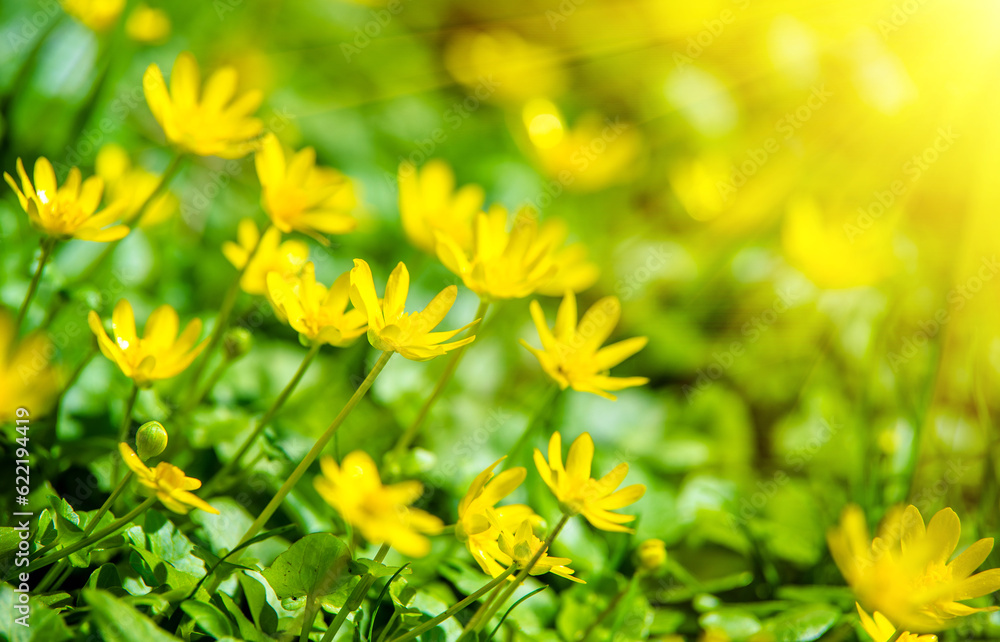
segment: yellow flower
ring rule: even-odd
[[[159,9],[152,8],[144,4],[139,4],[130,14],[126,21],[125,29],[128,37],[137,42],[151,44],[158,44],[167,40],[171,31],[171,22],[167,13]]]
[[[646,489],[644,485],[635,484],[616,491],[627,475],[630,466],[624,462],[619,464],[609,473],[599,480],[590,478],[594,449],[594,443],[589,433],[584,433],[574,441],[569,450],[565,468],[562,463],[561,434],[555,431],[549,442],[548,463],[539,449],[535,449],[534,460],[539,473],[551,491],[559,501],[561,509],[567,515],[581,514],[596,528],[607,531],[634,532],[621,524],[632,521],[634,516],[624,515],[610,511],[631,505],[643,496]]]
[[[120,453],[125,463],[134,474],[141,485],[145,487],[148,494],[154,494],[166,508],[176,513],[185,514],[192,508],[198,508],[211,514],[220,514],[219,511],[189,491],[201,488],[201,483],[198,479],[187,477],[181,469],[167,462],[159,462],[155,468],[151,469],[147,467],[127,444],[123,442],[118,445]]]
[[[437,256],[447,268],[462,278],[468,288],[487,301],[526,297],[555,278],[558,268],[554,261],[555,248],[550,244],[554,237],[550,234],[541,234],[534,216],[527,210],[521,210],[516,217],[511,230],[507,231],[507,210],[499,205],[493,205],[487,213],[477,213],[473,230],[473,248],[469,255],[453,240],[445,234],[438,234]]]
[[[368,338],[372,346],[379,350],[397,352],[409,360],[425,361],[472,342],[476,337],[472,336],[448,343],[443,343],[478,322],[479,318],[458,330],[437,332],[431,332],[444,318],[455,302],[457,295],[457,287],[453,285],[446,287],[420,312],[405,313],[405,304],[409,287],[409,273],[401,261],[392,272],[388,280],[383,301],[378,298],[369,264],[360,259],[354,259],[354,267],[350,273],[350,298],[357,309],[362,311],[368,318]]]
[[[888,642],[896,632],[896,627],[883,615],[877,611],[873,613],[874,618],[864,611],[860,604],[856,603],[856,607],[859,613],[862,625],[865,630],[871,637],[874,642]],[[904,632],[896,640],[896,642],[937,642],[937,635],[920,635]]]
[[[932,632],[943,629],[950,619],[979,612],[997,610],[997,607],[974,608],[960,602],[992,593],[1000,588],[1000,568],[972,575],[993,549],[993,538],[982,539],[972,544],[961,554],[948,562],[960,539],[961,526],[958,516],[949,508],[938,512],[926,526],[918,509],[914,506],[892,509],[883,521],[876,538],[871,540],[862,510],[856,504],[844,508],[839,527],[830,530],[827,539],[832,556],[862,605],[870,610],[879,612],[899,627],[918,632]]]
[[[81,173],[77,167],[72,167],[63,186],[58,187],[52,165],[45,157],[39,157],[34,165],[34,185],[29,179],[21,159],[17,159],[16,168],[21,180],[20,190],[12,177],[5,172],[4,178],[15,192],[21,206],[28,215],[32,225],[47,235],[60,239],[73,238],[84,240],[103,242],[119,240],[128,234],[129,228],[124,225],[111,225],[121,214],[121,206],[115,203],[96,214],[105,187],[101,177],[90,177],[81,183]]]
[[[240,284],[244,291],[252,295],[266,294],[267,289],[266,276],[272,272],[287,280],[299,275],[308,258],[309,248],[304,242],[297,240],[281,241],[281,233],[277,228],[269,227],[261,236],[255,223],[249,218],[243,218],[238,225],[237,232],[238,243],[225,241],[221,251],[236,269],[243,269],[249,255],[260,242],[253,258],[241,277]]]
[[[534,533],[531,520],[523,520],[512,533],[510,530],[500,530],[499,549],[522,568],[529,563],[543,543]],[[550,572],[554,574],[579,583],[586,583],[572,575],[576,572],[567,566],[572,561],[568,558],[551,557],[546,550],[541,556],[528,573],[533,576],[541,575]],[[494,521],[494,527],[499,529],[500,525],[498,521]]]
[[[122,208],[122,217],[125,222],[132,222],[134,218],[140,214],[139,210],[160,183],[160,176],[152,173],[137,165],[133,166],[130,158],[124,148],[114,143],[103,145],[97,156],[95,163],[96,174],[103,179],[107,189],[108,200],[114,203],[120,203]],[[154,199],[146,208],[137,224],[144,226],[152,226],[164,221],[178,208],[178,198],[167,190]]]
[[[437,235],[442,234],[453,240],[462,251],[469,251],[472,247],[472,222],[484,203],[484,192],[480,186],[472,184],[463,186],[456,191],[454,174],[449,166],[442,160],[431,160],[419,171],[409,162],[402,163],[398,171],[399,205],[403,229],[411,243],[425,252],[435,253],[437,245]]]
[[[430,541],[422,534],[439,534],[443,528],[441,520],[425,511],[411,507],[412,503],[422,495],[423,487],[418,481],[408,481],[390,485],[383,485],[374,462],[364,451],[356,451],[347,455],[340,466],[328,455],[320,460],[322,474],[314,480],[316,491],[349,523],[359,529],[365,539],[373,543],[387,543],[404,555],[411,557],[423,557],[430,551]]]
[[[185,370],[204,348],[208,341],[195,345],[203,327],[200,319],[191,320],[178,338],[179,320],[176,312],[170,305],[164,305],[154,310],[147,321],[143,338],[138,338],[132,306],[123,298],[115,306],[112,317],[112,325],[115,342],[109,338],[97,313],[91,309],[88,318],[89,326],[97,338],[102,353],[116,364],[126,376],[131,378],[137,386],[148,387],[154,381],[173,377]]]
[[[515,490],[526,478],[526,468],[516,467],[502,472],[494,477],[493,470],[505,458],[501,458],[477,476],[458,506],[458,522],[455,528],[456,537],[465,544],[473,558],[485,572],[496,578],[511,564],[511,558],[500,550],[498,540],[501,530],[514,531],[525,519],[537,524],[542,520],[527,505],[517,504],[496,508],[496,504]],[[492,509],[495,523],[489,517]]]
[[[315,280],[315,271],[313,262],[306,262],[300,277],[286,278],[275,272],[267,274],[267,296],[277,316],[312,342],[318,342],[340,347],[347,345],[367,331],[366,315],[358,309],[346,310],[350,297],[350,272],[345,272],[338,277],[329,289]]]
[[[161,71],[156,64],[151,64],[144,74],[143,85],[147,102],[154,117],[163,129],[168,141],[184,151],[203,156],[217,156],[225,158],[239,158],[252,151],[263,128],[261,120],[250,116],[260,104],[263,95],[257,91],[250,91],[233,100],[237,87],[237,72],[231,67],[224,67],[214,72],[205,83],[204,88],[200,88],[200,72],[194,56],[188,52],[182,52],[177,58],[172,69],[169,94]]]
[[[664,541],[660,539],[652,538],[642,542],[638,548],[636,554],[641,568],[650,571],[655,571],[665,564],[667,560],[667,553]]]
[[[106,31],[115,24],[125,5],[125,0],[60,0],[63,10],[92,30],[99,32]]]
[[[560,61],[561,56],[553,49],[527,41],[514,31],[506,29],[494,29],[489,31],[469,30],[458,31],[446,44],[444,58],[445,67],[455,79],[474,90],[478,99],[484,100],[492,96],[517,104],[538,96],[559,94],[567,82]]]
[[[597,265],[587,259],[587,247],[582,243],[565,244],[569,232],[568,227],[561,219],[549,218],[540,227],[538,232],[541,242],[554,249],[551,256],[555,269],[553,276],[535,289],[536,293],[547,296],[561,296],[567,291],[580,292],[587,289],[596,283],[600,273]]]
[[[329,241],[321,234],[344,234],[354,230],[358,224],[350,212],[358,205],[352,182],[337,170],[315,165],[315,151],[310,147],[305,148],[287,158],[275,134],[269,133],[264,138],[255,156],[256,171],[262,187],[262,205],[275,226],[283,232],[300,231],[327,245]]]
[[[60,385],[57,373],[50,364],[51,356],[55,351],[54,346],[43,332],[34,332],[17,343],[16,330],[11,317],[0,308],[0,426],[14,419],[18,408],[26,408],[32,417],[42,416],[49,410]]]
[[[597,302],[585,313],[578,326],[576,300],[572,291],[567,291],[558,311],[555,325],[552,331],[547,326],[543,311],[537,301],[532,301],[530,311],[543,347],[537,350],[522,339],[521,344],[536,356],[545,372],[557,382],[562,390],[571,387],[575,390],[593,393],[612,400],[617,398],[607,391],[643,385],[649,381],[644,377],[612,377],[607,374],[609,369],[641,350],[647,343],[646,337],[635,337],[601,348],[603,342],[611,333],[620,318],[620,301],[615,297],[605,297]]]

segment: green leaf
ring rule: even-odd
[[[157,626],[152,620],[124,602],[104,591],[93,589],[83,589],[83,597],[92,608],[92,616],[105,642],[133,642],[138,639],[147,642],[178,642],[178,638],[167,633]]]
[[[22,531],[18,530],[13,527],[0,527],[0,558],[4,557],[17,549],[21,539],[20,534]]]
[[[89,588],[108,590],[112,592],[122,591],[122,586],[121,579],[116,566],[112,564],[108,563],[101,566],[93,572],[85,585]]]
[[[751,614],[739,609],[721,609],[701,615],[698,621],[702,629],[723,631],[729,638],[736,639],[744,638],[754,634],[761,630],[762,626],[759,620]]]
[[[358,559],[350,561],[349,568],[349,572],[353,575],[360,575],[369,574],[377,578],[387,577],[392,576],[398,573],[405,575],[412,574],[412,569],[405,567],[398,567],[388,566],[370,559]]]
[[[231,623],[224,613],[214,606],[208,603],[194,600],[187,600],[181,603],[180,608],[192,618],[201,629],[216,638],[224,637],[233,635],[233,629]]]
[[[61,642],[72,639],[72,634],[63,621],[59,613],[49,608],[35,598],[29,598],[27,606],[29,611],[27,620],[17,621],[25,615],[15,608],[24,606],[18,598],[25,593],[17,593],[14,586],[3,584],[0,589],[0,638],[12,642]]]
[[[348,571],[350,553],[347,547],[340,539],[329,533],[316,533],[304,537],[297,541],[276,559],[274,563],[262,573],[280,599],[300,597],[310,595],[319,597],[333,594],[353,578]]]
[[[248,619],[243,613],[239,606],[224,592],[220,592],[215,595],[213,599],[221,602],[234,622],[236,622],[240,637],[251,642],[269,642],[270,638],[259,631],[255,624]]]
[[[243,591],[255,624],[266,634],[272,635],[277,631],[278,618],[277,613],[267,600],[266,588],[255,578],[244,573],[238,573],[237,579]]]
[[[811,642],[818,639],[835,624],[840,616],[840,611],[832,606],[821,604],[819,605],[808,605],[792,609],[766,622],[765,628],[774,634],[776,642]]]

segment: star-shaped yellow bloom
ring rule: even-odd
[[[238,225],[237,232],[238,243],[226,242],[222,245],[222,252],[233,266],[238,269],[243,269],[249,255],[253,252],[253,258],[241,277],[240,286],[247,293],[253,295],[265,294],[267,290],[266,278],[269,273],[274,273],[289,281],[300,274],[308,258],[309,250],[308,245],[302,241],[291,239],[281,242],[281,231],[274,227],[269,227],[262,236],[253,220],[245,217]]]
[[[412,244],[425,252],[435,253],[437,245],[437,235],[441,234],[453,240],[462,251],[469,251],[472,247],[472,221],[483,205],[485,196],[482,187],[472,184],[463,186],[456,191],[454,174],[449,166],[442,160],[431,160],[418,171],[410,162],[401,163],[398,171],[399,205],[403,230]]]
[[[377,350],[397,352],[409,360],[425,361],[472,342],[475,337],[471,336],[448,343],[443,343],[478,322],[478,319],[463,327],[453,331],[431,332],[442,321],[455,302],[457,295],[457,287],[453,285],[446,287],[420,312],[405,313],[405,305],[409,287],[409,273],[401,261],[389,276],[384,299],[380,300],[376,294],[372,273],[368,264],[360,259],[355,259],[353,268],[350,273],[350,297],[356,308],[364,312],[368,319],[368,339]]]
[[[534,461],[543,480],[560,503],[561,510],[568,515],[582,514],[594,527],[605,531],[634,532],[629,528],[622,525],[633,520],[634,516],[619,514],[610,511],[631,505],[643,496],[646,489],[644,485],[636,484],[617,490],[627,475],[630,466],[624,462],[620,463],[609,473],[600,479],[592,479],[590,475],[594,452],[594,443],[589,433],[584,433],[574,441],[569,450],[565,468],[563,468],[560,432],[555,432],[549,441],[548,463],[538,448],[534,452]]]
[[[194,57],[190,52],[182,52],[178,56],[172,69],[169,94],[161,71],[156,64],[151,64],[143,76],[143,86],[147,102],[154,117],[163,129],[167,140],[183,151],[202,156],[218,156],[224,158],[240,158],[252,151],[263,128],[262,121],[251,116],[260,104],[263,95],[258,91],[250,91],[234,100],[238,79],[236,70],[231,67],[224,67],[214,72],[201,88],[199,67]]]
[[[499,549],[498,539],[502,530],[515,531],[520,524],[526,520],[538,525],[542,521],[529,506],[521,504],[509,505],[497,508],[496,504],[515,490],[526,478],[526,468],[516,467],[502,472],[494,477],[493,470],[505,458],[501,458],[477,476],[458,506],[458,522],[455,528],[456,537],[465,544],[473,558],[485,572],[496,578],[511,564],[511,558]],[[493,522],[489,513],[493,511]]]
[[[5,173],[4,178],[15,192],[21,206],[28,215],[33,226],[49,236],[60,239],[74,238],[91,241],[104,242],[119,240],[128,234],[129,228],[124,225],[111,225],[120,217],[122,206],[116,203],[97,213],[104,189],[104,181],[98,177],[90,177],[81,183],[81,172],[77,167],[72,167],[62,187],[57,186],[55,173],[51,164],[45,157],[39,157],[34,167],[34,185],[29,179],[21,159],[16,162],[17,172],[21,180],[21,189],[17,186],[13,177]]]
[[[830,530],[827,538],[831,553],[842,573],[864,607],[881,613],[892,623],[907,630],[925,633],[941,630],[954,618],[984,611],[995,611],[998,607],[973,608],[961,602],[993,593],[1000,588],[1000,569],[992,569],[973,575],[974,571],[985,561],[993,547],[993,538],[978,540],[949,562],[960,538],[961,528],[959,517],[949,508],[939,511],[926,526],[918,509],[913,506],[891,510],[880,526],[878,536],[871,540],[862,510],[855,504],[844,509],[839,527]]]
[[[174,377],[188,367],[206,346],[207,340],[196,346],[202,327],[200,319],[191,320],[178,338],[179,322],[177,313],[170,305],[163,305],[152,312],[147,321],[143,338],[137,336],[133,309],[127,300],[122,299],[115,306],[112,316],[113,342],[108,336],[97,313],[91,309],[88,318],[89,326],[97,338],[102,353],[116,364],[126,376],[131,378],[138,387],[149,387],[153,381]]]
[[[103,145],[97,156],[95,163],[96,174],[103,179],[106,186],[108,201],[121,204],[122,217],[125,222],[130,223],[140,214],[140,209],[160,183],[161,177],[133,164],[124,148],[114,143]],[[145,227],[155,225],[166,220],[178,207],[178,198],[168,190],[154,198],[145,209],[140,220],[134,222]]]
[[[888,642],[896,632],[896,627],[883,615],[876,611],[871,617],[857,602],[856,607],[863,627],[870,636],[874,642]],[[937,635],[921,635],[905,632],[897,638],[895,642],[937,642]]]
[[[367,331],[367,316],[357,308],[346,310],[350,299],[350,272],[345,272],[338,277],[329,289],[316,281],[314,264],[307,261],[299,277],[286,278],[274,271],[267,275],[267,295],[277,316],[310,341],[324,343],[340,347],[347,345]]]
[[[562,296],[566,291],[581,292],[595,284],[600,274],[598,266],[587,258],[588,254],[586,246],[579,242],[566,245],[569,232],[566,222],[556,218],[549,218],[540,227],[538,232],[541,242],[554,249],[551,258],[555,268],[553,276],[535,289],[536,293],[547,296]]]
[[[550,331],[540,305],[534,300],[530,305],[530,312],[543,347],[537,350],[522,339],[521,344],[534,354],[547,374],[557,382],[562,390],[571,387],[575,390],[593,393],[611,400],[617,399],[607,391],[643,385],[649,381],[644,377],[612,377],[607,374],[610,369],[641,350],[647,343],[647,337],[635,337],[601,348],[601,344],[608,338],[620,318],[621,309],[619,300],[614,296],[602,298],[589,309],[577,325],[577,309],[575,295],[568,290],[558,310],[555,327]]]
[[[423,493],[423,485],[416,481],[408,481],[384,486],[374,462],[368,454],[362,451],[355,451],[346,456],[339,467],[329,455],[320,460],[322,474],[314,480],[316,491],[349,523],[358,529],[366,540],[373,543],[386,543],[404,555],[411,557],[423,557],[430,551],[430,542],[423,534],[439,534],[443,528],[443,522],[435,516],[411,506]]]
[[[43,416],[50,408],[60,386],[59,377],[50,362],[50,355],[55,355],[55,348],[43,332],[35,332],[17,341],[15,326],[10,316],[0,309],[0,425],[14,419],[18,408],[26,408],[35,417]]]
[[[513,532],[509,530],[500,530],[499,549],[521,568],[529,563],[544,542],[534,534],[531,520],[523,520]],[[530,569],[529,574],[534,576],[551,573],[579,583],[586,583],[572,575],[576,572],[567,566],[572,560],[565,558],[549,556],[547,550]],[[499,521],[494,521],[495,528],[500,528]]]
[[[154,494],[166,508],[176,513],[185,514],[192,508],[197,508],[212,514],[220,514],[219,511],[189,491],[201,488],[201,480],[187,477],[181,469],[167,462],[159,462],[155,468],[151,469],[147,467],[127,444],[123,442],[118,445],[120,453],[125,463],[134,474],[141,485],[146,489],[148,494]]]
[[[535,217],[526,209],[519,212],[509,232],[507,228],[507,210],[501,206],[493,205],[488,213],[481,212],[476,215],[473,231],[473,249],[469,255],[446,234],[438,234],[437,256],[447,268],[462,278],[468,288],[487,301],[525,297],[535,292],[556,276],[558,268],[554,261],[554,252],[558,249],[551,246],[552,236],[540,234]]]
[[[307,234],[328,245],[329,241],[321,234],[343,234],[353,231],[358,223],[351,213],[357,206],[356,192],[350,180],[338,171],[316,165],[315,151],[309,146],[287,157],[276,136],[270,132],[264,138],[255,158],[257,174],[262,187],[262,206],[276,227],[286,233],[296,230]]]
[[[60,4],[65,12],[95,32],[104,32],[114,26],[126,4],[125,0],[60,0]]]

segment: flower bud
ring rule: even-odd
[[[166,447],[168,440],[168,434],[162,424],[156,421],[151,421],[142,425],[138,430],[136,437],[136,450],[137,454],[141,460],[145,461],[162,453]]]
[[[236,327],[228,330],[224,336],[223,343],[226,356],[229,360],[235,360],[243,356],[250,351],[252,344],[252,336],[250,332],[244,328],[240,327]]]
[[[639,546],[636,553],[639,564],[642,569],[649,571],[653,571],[659,568],[666,562],[667,554],[664,541],[658,539],[649,539],[642,542]]]

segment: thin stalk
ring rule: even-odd
[[[465,353],[470,344],[466,344],[453,351],[445,368],[438,380],[431,394],[421,408],[414,420],[400,437],[392,451],[397,460],[403,455],[413,442],[432,408],[453,376]],[[473,320],[484,318],[490,303],[481,299]],[[473,327],[467,330],[463,337],[471,336],[477,328]]]
[[[139,391],[139,386],[133,383],[131,391],[126,404],[123,420],[118,433],[118,438],[115,447],[119,443],[127,441],[129,431],[131,424],[132,413]],[[117,480],[120,469],[121,459],[115,456],[113,464],[112,480]]]
[[[154,504],[157,499],[155,495],[148,498],[131,511],[105,528],[70,546],[61,549],[48,556],[37,560],[17,572],[32,572],[56,562],[84,548],[102,540],[109,536],[114,534],[117,530],[126,525]]]
[[[547,538],[535,553],[528,564],[524,565],[518,574],[500,597],[491,608],[486,612],[482,607],[479,611],[484,611],[480,617],[478,626],[481,626],[489,621],[503,605],[514,593],[524,580],[529,574],[531,570],[542,556],[549,548],[559,533],[568,521],[570,516],[564,514]]]
[[[97,525],[110,508],[114,502],[124,490],[132,475],[132,471],[129,471],[87,525],[83,532],[83,537],[86,538],[93,532]],[[64,571],[67,564],[67,560],[63,559],[48,571],[36,589],[40,593],[44,593],[52,581]]]
[[[900,639],[901,635],[902,636],[904,632],[901,628],[897,630],[893,633],[893,635],[885,642],[895,642]]]
[[[321,642],[331,642],[350,614],[359,607],[376,579],[373,574],[369,573],[363,577],[355,587],[343,606],[338,612],[330,627],[326,632]],[[388,544],[382,544],[374,559],[378,564],[383,561],[390,548]],[[299,642],[304,642],[304,638]]]
[[[218,314],[216,323],[208,344],[201,357],[193,367],[189,380],[193,394],[187,405],[188,408],[193,408],[194,395],[197,395],[198,382],[215,349],[220,342],[229,323],[230,317],[240,289],[240,283],[243,276],[256,255],[262,240],[271,226],[268,226],[261,234],[255,246],[250,251],[244,264],[238,271],[235,279],[225,294]]]
[[[392,356],[393,352],[383,352],[365,379],[351,397],[324,433],[320,437],[261,513],[248,529],[241,539],[240,544],[244,543],[256,535],[263,527],[298,481],[319,455],[330,440],[336,433],[346,418],[365,395],[372,384]]]
[[[219,483],[223,482],[228,474],[234,469],[263,432],[273,417],[283,405],[303,377],[312,361],[318,353],[322,343],[316,342],[310,348],[293,377],[270,406],[253,431],[243,443],[235,455],[206,485],[203,494],[216,487]]]
[[[512,565],[501,574],[475,592],[454,605],[446,611],[435,617],[425,622],[399,637],[394,638],[389,642],[407,642],[416,638],[425,632],[432,629],[472,604],[506,580],[516,570],[516,566]]]
[[[488,610],[492,607],[496,600],[503,591],[504,588],[502,584],[498,584],[492,591],[487,599],[483,604],[484,609]],[[481,610],[478,610],[469,620],[463,628],[463,633],[471,631],[479,624],[481,614]]]
[[[39,282],[44,269],[57,243],[56,239],[49,237],[44,237],[41,243],[41,255],[39,259],[38,266],[33,276],[25,297],[19,309],[14,331],[13,336],[17,336],[26,313],[31,301],[36,293]]]

